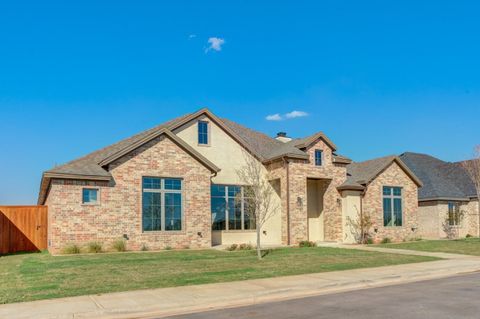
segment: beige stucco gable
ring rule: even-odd
[[[211,179],[212,184],[241,185],[242,183],[238,176],[237,171],[241,169],[247,164],[246,157],[252,157],[248,151],[233,138],[219,125],[207,115],[203,114],[174,130],[174,133],[191,147],[217,166],[221,170],[215,175]],[[281,202],[280,197],[276,197],[274,206],[278,207],[277,211],[265,224],[262,231],[262,242],[266,244],[272,244],[276,245],[281,244],[282,229],[281,212]],[[213,244],[222,243],[222,244],[243,243],[255,243],[255,231],[235,231],[213,231]],[[208,138],[209,142],[208,145],[199,145],[198,140],[198,121],[205,121],[209,123]],[[265,176],[269,177],[268,169],[264,167]]]
[[[175,130],[174,133],[191,147],[208,159],[210,161],[220,168],[220,172],[212,178],[212,182],[219,184],[241,184],[236,171],[246,165],[245,156],[251,156],[242,145],[235,140],[221,127],[205,114],[200,116],[183,125]],[[209,123],[209,141],[208,145],[200,145],[198,142],[198,121],[205,121]]]

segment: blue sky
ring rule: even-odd
[[[478,16],[480,5],[473,1],[336,1],[134,1],[5,1],[0,4],[0,116],[0,204],[35,204],[42,171],[90,152],[179,115],[207,106],[215,113],[271,135],[283,130],[293,137],[300,137],[322,130],[337,144],[340,152],[358,161],[389,154],[399,154],[407,150],[428,153],[450,161],[468,158],[475,144],[480,144],[480,20]],[[309,116],[285,119],[283,115],[293,111],[305,112]],[[284,119],[280,121],[267,121],[266,116],[279,113]]]

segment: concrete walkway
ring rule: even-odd
[[[4,305],[0,306],[0,318],[18,319],[23,318],[103,318],[155,318],[179,314],[246,305],[318,295],[432,279],[441,278],[466,273],[480,271],[480,257],[437,253],[428,253],[373,247],[337,245],[342,248],[372,250],[400,254],[409,254],[433,256],[449,259],[437,261],[402,265],[321,273],[213,284],[124,292],[99,295],[84,296]]]

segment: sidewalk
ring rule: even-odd
[[[57,299],[4,305],[0,305],[0,318],[18,319],[23,318],[54,318],[58,319],[69,318],[155,318],[178,314],[261,303],[360,289],[440,278],[471,272],[480,271],[480,257],[437,253],[428,253],[373,247],[338,245],[344,248],[373,250],[401,254],[416,254],[440,257],[448,259],[438,261],[392,266],[321,273],[234,282],[135,291]]]

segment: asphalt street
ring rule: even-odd
[[[436,280],[361,290],[343,293],[326,295],[293,300],[261,304],[252,306],[220,310],[170,317],[177,319],[200,319],[233,318],[237,319],[248,318],[273,318],[277,319],[296,318],[342,318],[362,319],[366,318],[417,319],[433,318],[437,319],[456,318],[480,318],[480,273],[471,274]]]

